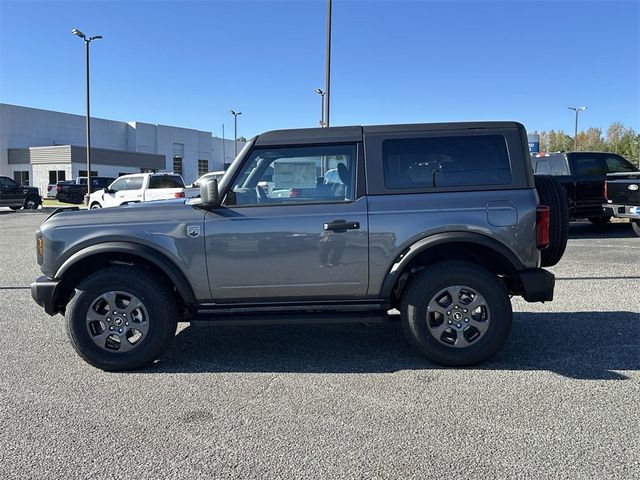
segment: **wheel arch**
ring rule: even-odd
[[[56,301],[56,305],[66,304],[76,286],[89,274],[110,265],[126,264],[139,266],[151,271],[175,291],[177,299],[186,307],[198,304],[194,293],[185,275],[175,263],[164,254],[148,246],[126,242],[106,242],[86,247],[70,256],[57,270],[54,278],[63,279]]]
[[[388,299],[392,305],[397,305],[403,289],[409,279],[416,271],[425,266],[448,260],[465,260],[479,265],[496,274],[504,277],[510,290],[517,290],[517,272],[526,268],[514,253],[497,240],[482,234],[471,232],[445,232],[421,239],[405,249],[394,261],[387,273],[381,289],[380,297]]]

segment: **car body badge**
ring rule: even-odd
[[[187,235],[192,238],[195,238],[200,236],[200,226],[198,225],[188,225],[187,228]]]

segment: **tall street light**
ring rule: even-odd
[[[321,96],[321,119],[319,123],[321,128],[325,126],[325,102],[324,104],[325,98],[325,92],[319,88],[316,88],[315,91],[317,93]]]
[[[586,106],[578,107],[571,107],[571,106],[567,108],[575,111],[575,120],[574,141],[574,151],[578,151],[578,136],[577,138],[578,130],[578,116],[580,111],[586,110]]]
[[[230,110],[229,113],[231,113],[234,117],[234,158],[237,157],[237,117],[243,113],[241,112],[237,112],[233,110]]]
[[[91,193],[91,167],[90,144],[90,91],[89,58],[89,45],[94,40],[103,39],[100,35],[88,37],[83,33],[77,29],[73,28],[72,33],[80,38],[85,42],[86,70],[86,151],[87,173],[87,195],[84,203],[88,205],[89,197]]]
[[[327,14],[326,37],[326,49],[325,82],[326,106],[326,116],[324,119],[324,126],[329,128],[330,122],[330,75],[331,53],[331,34],[332,4],[332,0],[327,0]]]

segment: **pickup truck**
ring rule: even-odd
[[[28,209],[37,209],[42,203],[42,199],[37,188],[28,186],[22,186],[9,177],[4,176],[0,176],[0,207],[8,207],[13,210],[17,210],[21,208]]]
[[[141,173],[121,176],[108,186],[91,194],[89,202],[90,209],[95,209],[119,206],[125,204],[180,198],[190,198],[199,195],[199,189],[187,189],[181,176],[173,173]]]
[[[621,218],[628,218],[636,235],[640,237],[640,173],[619,173],[607,175],[605,184],[604,195],[607,201],[603,206],[606,213],[614,217]]]
[[[77,177],[75,181],[61,181],[56,184],[56,193],[55,197],[58,201],[67,203],[78,204],[82,203],[87,192],[87,177]],[[112,177],[91,176],[92,191],[100,190],[112,183],[116,179]]]
[[[638,172],[637,168],[623,157],[615,153],[601,152],[556,152],[558,153],[538,154],[532,158],[535,175],[553,175],[564,188],[568,200],[570,220],[575,220],[585,218],[594,224],[605,224],[611,219],[611,215],[603,210],[604,198],[604,184],[608,173],[619,173]]]

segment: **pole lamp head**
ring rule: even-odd
[[[77,36],[83,39],[86,39],[86,35],[77,29],[75,27],[73,30],[72,28],[72,33],[76,36]]]
[[[315,92],[322,96],[326,95],[325,94],[325,92],[319,88],[317,88],[316,87]]]

